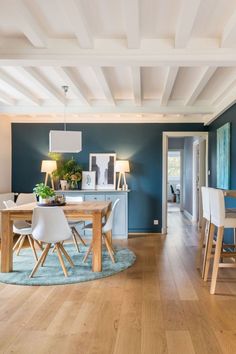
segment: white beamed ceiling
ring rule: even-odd
[[[236,0],[0,0],[0,114],[4,116],[8,115],[15,121],[59,121],[63,119],[65,102],[68,122],[202,122],[208,124],[236,101]],[[68,85],[70,89],[65,100],[61,85]]]

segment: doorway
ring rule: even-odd
[[[162,191],[162,233],[167,233],[168,229],[168,221],[167,217],[168,205],[168,176],[169,172],[168,167],[168,159],[169,143],[172,138],[184,138],[184,147],[181,161],[181,179],[179,196],[180,204],[179,210],[183,212],[185,216],[189,218],[193,223],[197,223],[201,215],[201,200],[200,189],[202,185],[208,185],[208,132],[163,132],[163,168]],[[176,194],[175,189],[172,191]]]
[[[181,200],[182,202],[182,158],[183,150],[181,149],[170,149],[169,147],[168,152],[168,181],[167,190],[168,196],[167,194],[168,202],[168,213],[176,212],[180,212],[182,209]]]

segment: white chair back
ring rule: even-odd
[[[32,234],[35,239],[41,241],[49,243],[54,243],[69,239],[71,238],[71,230],[69,226],[66,218],[63,211],[60,207],[36,207],[33,212],[32,225]]]
[[[110,214],[105,224],[102,229],[103,233],[106,233],[112,230],[114,215],[115,210],[120,200],[121,199],[116,199],[114,203]]]
[[[33,193],[20,193],[18,196],[17,200],[16,201],[16,205],[21,205],[31,203],[33,203],[37,201],[36,199],[36,195]]]
[[[6,209],[12,208],[12,207],[16,206],[16,203],[15,202],[11,200],[6,200],[8,201],[3,201],[3,203]]]
[[[65,199],[66,203],[70,204],[83,202],[83,197],[81,196],[65,196]]]
[[[222,190],[210,188],[209,192],[210,198],[210,203],[211,219],[211,223],[218,227],[224,226],[225,222],[225,204],[224,195]]]
[[[210,188],[203,186],[202,188],[201,186],[202,200],[202,204],[203,216],[206,220],[210,221],[211,217],[210,208],[210,197],[209,192]]]

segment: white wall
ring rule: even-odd
[[[11,192],[11,163],[12,165],[11,156],[11,123],[9,118],[4,116],[0,116],[0,193],[6,193]]]

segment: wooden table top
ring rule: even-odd
[[[228,197],[232,197],[236,198],[236,190],[223,190],[225,196]]]
[[[73,212],[73,211],[85,214],[91,214],[95,212],[106,212],[106,211],[111,203],[110,201],[82,201],[84,202],[76,203],[67,203],[66,205],[59,207],[63,209],[65,213],[69,212]],[[2,213],[11,212],[19,214],[22,213],[29,212],[33,211],[34,208],[38,206],[37,203],[28,203],[30,204],[18,205],[20,206],[15,206],[11,208],[1,210]],[[52,208],[52,206],[49,207]]]

